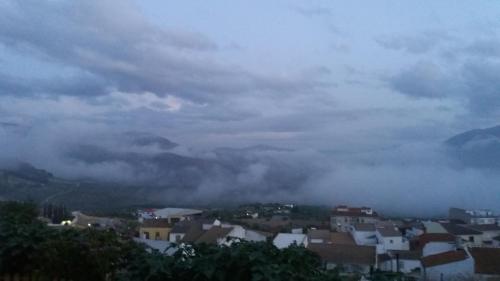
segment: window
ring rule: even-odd
[[[155,240],[160,240],[160,234],[161,233],[157,232],[155,234]]]
[[[469,242],[474,242],[474,237],[473,236],[469,236]]]
[[[181,240],[181,235],[177,234],[179,235],[175,235],[175,241],[178,242]]]
[[[150,235],[149,237],[149,232],[143,232],[143,235],[145,239],[149,239]]]
[[[391,238],[390,243],[393,244],[393,240]]]

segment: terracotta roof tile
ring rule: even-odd
[[[468,256],[466,252],[462,250],[458,250],[454,251],[450,251],[437,254],[433,255],[426,256],[421,259],[422,265],[425,267],[431,267],[446,264],[460,261],[464,260],[468,258]]]
[[[469,251],[474,259],[475,265],[475,273],[484,274],[500,274],[500,248],[470,248]]]
[[[318,254],[322,259],[324,261],[340,264],[352,264],[375,265],[375,256],[376,254],[375,247],[371,246],[366,246],[334,244],[309,244],[308,249]]]
[[[226,228],[225,228],[218,226],[214,226],[208,230],[199,237],[196,241],[196,243],[202,243],[213,244],[217,243],[217,240],[223,238],[228,234],[230,233],[233,228],[232,227]]]

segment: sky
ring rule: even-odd
[[[432,183],[449,189],[464,182],[462,197],[479,178],[484,179],[484,195],[499,179],[476,170],[458,171],[447,166],[441,156],[429,151],[453,135],[472,129],[498,125],[500,114],[500,2],[494,1],[197,1],[28,0],[24,1],[0,0],[0,122],[4,135],[0,142],[9,149],[8,157],[36,159],[41,166],[53,156],[46,149],[48,144],[87,139],[109,133],[132,131],[150,132],[189,147],[205,150],[221,147],[241,147],[264,144],[290,149],[355,154],[329,160],[337,165],[334,171],[314,180],[314,185],[329,186],[332,182],[350,188],[339,190],[339,197],[376,184],[376,190],[403,185],[401,178],[419,178],[428,172]],[[418,163],[402,171],[393,168],[404,159],[408,163]],[[466,174],[470,177],[453,183],[441,176],[456,177]],[[384,163],[374,169],[359,164],[367,161]],[[429,162],[440,166],[436,169],[422,171]],[[315,194],[322,197],[323,186]],[[467,202],[461,197],[452,202]]]

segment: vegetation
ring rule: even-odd
[[[149,251],[129,238],[110,231],[102,231],[90,229],[80,230],[68,227],[52,228],[37,220],[38,208],[30,203],[7,202],[0,205],[0,274],[22,274],[34,277],[38,280],[113,280],[126,281],[193,280],[203,281],[216,280],[220,281],[229,280],[316,280],[316,281],[341,279],[336,272],[322,270],[318,256],[303,248],[295,246],[284,250],[279,250],[269,243],[254,243],[246,242],[234,243],[230,246],[219,247],[211,245],[199,245],[182,247],[171,257],[155,251]]]

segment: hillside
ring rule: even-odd
[[[483,168],[493,168],[495,169],[500,168],[500,126],[497,126],[489,128],[472,130],[459,134],[448,139],[445,143],[451,156],[464,166]]]

